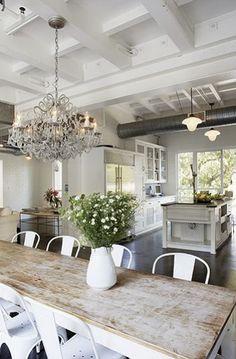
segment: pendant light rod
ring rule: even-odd
[[[193,114],[193,100],[192,102],[193,94],[193,90],[191,86],[191,114]]]

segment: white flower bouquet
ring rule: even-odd
[[[68,208],[61,209],[61,215],[71,221],[79,230],[83,236],[84,244],[85,244],[93,248],[106,247],[110,247],[115,243],[126,237],[128,231],[134,222],[135,211],[138,206],[138,203],[135,196],[131,194],[109,192],[106,196],[99,193],[94,193],[87,196],[83,195],[69,198],[69,204]]]

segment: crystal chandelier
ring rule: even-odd
[[[23,120],[18,114],[9,132],[8,144],[18,148],[25,154],[36,157],[38,159],[48,160],[52,161],[57,160],[63,160],[71,158],[75,158],[77,154],[84,152],[88,152],[100,143],[101,137],[101,133],[97,132],[96,120],[86,112],[85,115],[78,113],[77,108],[73,106],[68,97],[63,94],[58,95],[58,52],[59,48],[58,43],[58,30],[64,27],[65,23],[65,19],[58,16],[49,19],[49,25],[55,29],[55,94],[48,93],[33,110],[33,115],[29,113]]]

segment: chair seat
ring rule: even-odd
[[[16,336],[19,338],[25,337],[29,338],[31,337],[35,337],[35,332],[32,328],[32,325],[29,320],[27,316],[25,311],[20,313],[19,314],[12,318],[9,318],[6,322],[8,331],[11,336]]]
[[[69,340],[64,344],[61,346],[62,356],[63,354],[63,359],[96,359],[95,355],[92,350],[90,341],[87,339],[83,337],[78,334],[76,334]],[[96,343],[96,347],[100,358],[105,359],[124,359],[125,357],[120,354],[109,349],[101,345]]]

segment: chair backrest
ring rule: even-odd
[[[47,248],[46,246],[46,251],[48,251],[52,242],[59,239],[62,241],[61,254],[63,255],[72,256],[72,253],[75,242],[77,245],[77,249],[75,254],[75,258],[77,258],[79,253],[80,247],[80,243],[78,239],[74,237],[66,235],[60,235],[62,236],[57,236],[52,238],[48,243]]]
[[[128,253],[129,257],[127,268],[129,269],[130,268],[133,256],[131,251],[127,248],[124,246],[115,244],[112,246],[112,250],[111,252],[113,260],[115,264],[115,266],[120,267],[121,267],[123,258],[124,252]]]
[[[38,331],[36,327],[28,310],[28,308],[22,296],[14,289],[13,288],[2,283],[0,283],[0,298],[10,302],[14,304],[15,305],[19,306],[23,309],[24,309],[26,315],[31,324],[32,328],[35,332],[35,335],[38,335]],[[14,320],[14,318],[11,318],[2,305],[0,303],[0,330],[5,331],[3,332],[8,333],[8,326],[6,325],[6,321],[8,321],[12,319]]]
[[[205,284],[208,284],[210,276],[210,269],[208,264],[202,259],[196,256],[184,253],[167,253],[157,257],[153,264],[152,270],[152,274],[155,274],[157,262],[161,259],[165,257],[172,256],[174,256],[174,262],[173,277],[176,278],[191,281],[192,279],[195,263],[195,261],[198,261],[204,264],[206,268],[206,273]]]
[[[60,347],[56,326],[57,320],[57,309],[51,309],[47,306],[36,301],[31,301],[31,307],[33,311],[34,316],[36,320],[37,327],[41,337],[48,359],[63,359],[62,353]],[[68,325],[73,327],[75,333],[89,340],[96,359],[100,359],[97,351],[95,342],[89,326],[81,320],[70,315],[66,313],[58,312],[58,316],[65,316],[65,322],[72,322]],[[79,339],[77,348],[79,349]]]
[[[23,231],[21,232],[20,232],[15,235],[14,236],[11,241],[12,243],[16,241],[18,236],[23,235],[24,235],[23,243],[24,245],[25,246],[33,248],[37,248],[40,240],[40,238],[39,234],[33,231]]]

